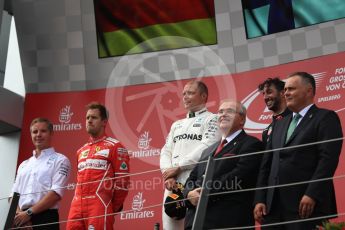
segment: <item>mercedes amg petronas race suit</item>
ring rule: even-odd
[[[161,151],[160,166],[162,172],[171,167],[180,167],[182,170],[176,180],[184,185],[191,171],[200,158],[203,150],[221,139],[221,135],[219,131],[217,122],[218,116],[208,111],[205,108],[191,115],[189,112],[186,118],[174,122],[169,133],[164,146]],[[184,229],[184,219],[180,220],[175,220],[166,215],[163,208],[163,230],[175,230]],[[171,194],[171,191],[165,190],[163,202],[168,195]]]
[[[105,136],[93,142],[92,139],[77,151],[78,163],[77,184],[68,219],[67,229],[72,230],[88,230],[113,229],[114,219],[114,215],[108,215],[116,212],[121,211],[124,201],[128,193],[129,177],[129,159],[128,152],[118,140]],[[86,218],[82,220],[73,221],[73,219]],[[97,218],[91,218],[89,217],[102,216]]]

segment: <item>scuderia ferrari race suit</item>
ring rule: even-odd
[[[192,169],[194,168],[194,164],[198,162],[201,156],[203,150],[221,139],[221,135],[218,128],[217,120],[218,118],[216,114],[209,112],[205,108],[193,114],[196,116],[190,118],[188,113],[186,118],[174,122],[167,137],[166,142],[161,151],[160,164],[161,171],[163,172],[167,169],[173,167],[179,167],[182,169],[180,174],[177,177],[177,181],[184,185]],[[165,214],[163,206],[163,230],[173,229],[174,230],[183,229],[184,219],[180,220],[174,220]],[[168,195],[171,194],[171,191],[165,190],[163,202]]]
[[[78,163],[77,184],[68,219],[67,229],[72,230],[81,230],[86,229],[90,230],[113,229],[114,219],[114,215],[104,216],[121,210],[124,201],[128,193],[127,188],[129,184],[129,157],[127,151],[118,140],[105,136],[95,142],[91,140],[77,151]],[[86,218],[82,220],[73,221],[73,219]],[[103,216],[96,218],[89,218],[95,216]]]

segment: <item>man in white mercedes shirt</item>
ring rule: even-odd
[[[46,229],[52,230],[59,229],[59,222],[58,208],[58,204],[62,197],[64,191],[63,187],[67,184],[70,170],[70,162],[67,157],[55,151],[51,144],[53,132],[53,125],[48,119],[42,118],[36,118],[31,122],[30,129],[31,136],[35,149],[31,157],[20,164],[12,191],[20,194],[19,204],[17,210],[14,221],[14,227],[20,227],[52,223],[56,223],[32,228],[42,230]]]
[[[220,140],[221,135],[218,129],[217,120],[217,115],[207,111],[206,104],[208,97],[208,88],[202,81],[190,81],[184,86],[183,95],[183,104],[188,113],[186,118],[176,121],[172,125],[164,146],[161,151],[160,162],[160,166],[162,173],[165,187],[164,200],[176,187],[177,182],[184,184],[195,164],[195,163],[199,161],[202,151],[211,145]],[[166,215],[163,208],[163,229],[168,230],[172,229],[177,230],[184,228],[184,219],[179,220],[175,220]]]

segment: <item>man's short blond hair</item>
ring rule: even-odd
[[[53,125],[50,120],[46,119],[48,118],[39,117],[34,119],[33,119],[30,125],[30,131],[31,133],[31,128],[34,124],[39,123],[46,123],[49,131],[51,134],[53,131]]]

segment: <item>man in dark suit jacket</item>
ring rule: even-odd
[[[256,176],[259,169],[261,158],[260,154],[250,156],[236,157],[230,158],[234,156],[259,151],[263,149],[263,144],[257,138],[247,135],[243,129],[246,118],[246,110],[244,106],[238,102],[227,100],[220,104],[218,115],[219,115],[218,122],[223,137],[221,142],[218,142],[203,151],[201,161],[207,160],[211,154],[215,159],[215,169],[212,180],[204,184],[210,189],[210,193],[204,225],[204,229],[249,226],[254,226],[254,219],[252,211],[253,207],[254,193],[251,191],[234,193],[230,193],[222,195],[212,195],[212,193],[250,188],[254,188],[256,184]],[[188,208],[185,221],[185,229],[191,229],[193,222],[206,168],[206,163],[196,165],[187,180],[184,191],[184,196],[190,199],[186,202]],[[216,160],[226,157],[231,157],[223,160]]]
[[[334,111],[319,108],[314,105],[315,83],[313,76],[305,72],[296,72],[289,76],[285,85],[285,95],[287,106],[293,113],[276,123],[272,136],[271,148],[274,154],[265,154],[262,163],[258,179],[258,187],[286,184],[332,177],[337,167],[342,145],[342,140],[316,144],[312,143],[340,138],[343,136],[340,120]],[[320,216],[333,215],[337,213],[333,180],[326,180],[263,190],[257,190],[254,213],[255,219],[264,224],[296,220],[297,223],[268,227],[264,229],[277,229],[306,230],[313,229],[325,219]],[[321,217],[317,220],[309,221],[303,219]],[[301,147],[292,148],[290,147],[302,145]]]

